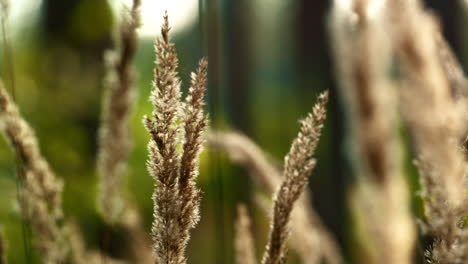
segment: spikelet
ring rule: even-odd
[[[185,136],[182,149],[183,151],[181,159],[178,183],[178,188],[180,197],[183,203],[181,219],[186,219],[186,223],[181,223],[185,230],[192,229],[199,219],[199,205],[201,196],[201,192],[195,185],[195,180],[198,175],[198,169],[199,155],[202,149],[203,140],[202,135],[208,123],[208,116],[203,113],[204,99],[207,83],[207,70],[208,62],[204,57],[199,63],[199,67],[196,73],[192,73],[191,86],[183,109],[184,113],[183,119]]]
[[[235,240],[236,264],[255,264],[256,262],[254,242],[253,237],[251,231],[251,220],[248,214],[246,206],[243,204],[238,204],[238,213],[235,228]]]
[[[137,44],[137,37],[136,30],[139,25],[139,14],[140,0],[134,0],[132,8],[130,11],[130,17],[125,16],[120,29],[120,40],[121,48],[118,56],[114,50],[107,54],[108,63],[106,88],[103,99],[101,128],[99,130],[99,144],[97,166],[99,174],[99,197],[98,202],[101,213],[105,220],[110,223],[115,223],[122,214],[124,207],[124,203],[122,195],[123,183],[123,177],[125,176],[128,157],[131,147],[130,128],[130,118],[135,99],[136,88],[134,84],[134,70],[132,66],[132,62],[136,52]]]
[[[16,106],[11,99],[4,88],[0,85],[0,128],[2,133],[10,143],[22,165],[19,174],[24,185],[24,197],[20,202],[22,213],[30,222],[37,239],[36,243],[40,250],[43,257],[44,262],[52,264],[63,263],[68,253],[68,248],[64,231],[60,223],[63,218],[61,197],[63,186],[62,181],[56,177],[43,157],[40,152],[38,143],[33,131],[26,121],[22,118]]]
[[[184,254],[185,248],[190,236],[189,230],[194,228],[199,219],[200,190],[195,186],[195,179],[198,174],[198,162],[202,141],[202,134],[207,124],[207,117],[203,112],[203,99],[207,82],[207,59],[201,59],[198,71],[193,74],[188,96],[184,105],[180,102],[180,82],[177,76],[178,61],[174,46],[169,40],[169,26],[167,12],[161,29],[162,39],[157,41],[155,46],[157,58],[155,72],[154,86],[150,99],[154,106],[154,110],[151,117],[144,116],[144,123],[151,136],[148,146],[149,158],[147,164],[149,172],[156,181],[155,191],[153,196],[154,206],[154,220],[152,228],[152,233],[154,244],[154,251],[157,263],[176,264],[183,264],[187,262]],[[183,141],[179,138],[183,134]]]
[[[318,142],[326,115],[325,108],[328,98],[328,93],[326,91],[318,97],[318,101],[313,110],[305,119],[301,121],[301,127],[297,137],[293,142],[290,150],[285,159],[284,178],[279,188],[274,195],[273,213],[269,237],[265,251],[262,260],[262,264],[280,264],[285,263],[287,255],[286,243],[289,235],[289,224],[291,212],[295,203],[303,192],[309,175],[315,166],[316,162],[313,156]]]
[[[306,190],[304,195],[298,200],[297,205],[293,210],[291,214],[291,236],[290,243],[293,250],[297,251],[303,264],[315,264],[322,259],[331,264],[340,264],[343,262],[336,242],[334,238],[322,223],[319,216],[315,211],[309,198],[310,194]],[[272,159],[266,156],[262,149],[246,136],[242,134],[234,132],[211,132],[207,137],[208,145],[213,148],[224,151],[229,155],[230,159],[246,168],[253,179],[263,190],[273,194],[281,183],[282,174],[280,169]],[[264,210],[266,214],[270,213],[269,206],[260,206]]]

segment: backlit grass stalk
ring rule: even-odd
[[[145,116],[144,123],[151,136],[148,146],[149,158],[147,164],[149,172],[156,181],[153,198],[154,202],[154,219],[152,230],[156,260],[157,264],[182,264],[187,262],[184,253],[190,235],[189,231],[197,224],[199,218],[199,207],[201,192],[195,185],[195,179],[198,174],[198,162],[202,141],[202,134],[207,124],[207,117],[203,112],[203,102],[207,81],[207,59],[201,59],[197,72],[192,75],[191,86],[185,104],[181,104],[180,82],[177,76],[178,59],[174,46],[169,40],[169,33],[170,29],[167,14],[161,30],[162,39],[157,40],[155,45],[156,53],[155,79],[151,96],[151,101],[154,107],[151,117]]]
[[[316,162],[314,154],[321,132],[326,115],[325,107],[328,100],[328,93],[326,92],[318,96],[318,101],[313,110],[305,119],[301,121],[301,127],[297,137],[293,142],[290,150],[285,158],[284,177],[280,186],[274,195],[274,199],[273,212],[268,242],[262,260],[262,264],[280,264],[285,263],[287,255],[286,243],[289,235],[289,227],[290,217],[294,204],[303,192],[306,185],[308,177],[315,166]]]
[[[405,111],[405,116],[414,135],[414,139],[419,152],[425,155],[432,164],[436,164],[443,176],[441,184],[446,189],[452,204],[457,205],[464,201],[465,189],[461,183],[464,173],[464,162],[461,154],[454,145],[462,138],[466,126],[462,123],[463,117],[457,104],[453,99],[449,83],[444,74],[444,68],[440,62],[438,45],[434,39],[439,33],[439,28],[434,18],[423,10],[421,4],[416,0],[402,1],[398,0],[392,2],[391,14],[400,22],[395,24],[393,37],[406,79],[406,88],[403,95]]]
[[[123,213],[124,207],[124,202],[122,194],[123,186],[123,180],[126,173],[127,163],[128,158],[131,148],[130,123],[130,118],[135,100],[136,88],[134,81],[135,75],[132,63],[136,52],[138,42],[136,30],[140,24],[139,10],[140,4],[140,0],[134,0],[133,5],[128,15],[125,16],[120,27],[119,41],[120,47],[120,51],[110,51],[107,55],[107,75],[105,91],[103,96],[102,117],[101,126],[99,130],[99,145],[97,166],[99,174],[99,197],[98,201],[101,212],[105,220],[111,223],[116,222]]]
[[[291,230],[290,245],[299,255],[303,264],[315,264],[324,259],[328,264],[339,264],[343,262],[336,241],[323,224],[312,206],[310,199],[310,194],[306,189],[305,194],[297,200],[297,204],[291,213]],[[246,168],[253,179],[263,190],[273,194],[281,183],[282,175],[281,170],[271,158],[267,157],[260,147],[256,145],[253,141],[244,135],[234,132],[211,132],[207,139],[210,147],[224,151],[229,155],[230,159]],[[264,210],[268,215],[270,209],[267,205]]]
[[[440,28],[432,15],[425,11],[420,1],[416,0],[396,0],[391,2],[389,11],[393,18],[392,38],[397,48],[399,61],[402,67],[405,80],[405,86],[402,93],[404,115],[407,121],[417,151],[420,156],[419,163],[426,218],[425,229],[436,237],[436,241],[428,253],[430,260],[440,264],[464,263],[468,262],[468,233],[466,229],[460,228],[460,223],[466,214],[467,209],[466,163],[462,152],[459,147],[459,143],[464,137],[467,129],[466,114],[466,107],[464,100],[454,100],[453,94],[454,78],[459,79],[460,73],[455,73],[447,78],[447,66],[440,59],[440,44],[435,37],[440,35]]]
[[[62,202],[62,194],[63,184],[61,180],[57,178],[50,168],[47,162],[41,154],[36,137],[32,129],[19,113],[18,109],[4,88],[0,85],[0,128],[3,134],[15,151],[18,158],[21,164],[19,175],[23,178],[19,179],[24,184],[23,198],[20,202],[21,209],[24,216],[30,222],[36,237],[36,244],[42,255],[44,263],[53,264],[64,263],[68,253],[69,248],[61,222],[63,221]]]
[[[361,222],[368,241],[369,255],[367,263],[392,264],[397,263],[412,264],[415,239],[415,233],[411,217],[407,187],[404,182],[401,152],[399,145],[397,110],[397,91],[389,84],[389,73],[392,54],[392,48],[384,30],[388,22],[383,2],[376,0],[357,0],[345,2],[338,0],[334,4],[331,25],[331,35],[335,46],[334,51],[342,95],[348,106],[351,132],[349,140],[352,144],[353,159],[355,171],[358,176],[354,205],[356,221]]]

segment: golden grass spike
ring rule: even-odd
[[[322,223],[318,215],[312,206],[310,199],[310,193],[306,190],[304,195],[298,201],[296,207],[291,214],[291,234],[290,243],[292,248],[298,253],[303,264],[315,264],[322,259],[331,264],[339,264],[343,263],[339,248],[334,238]],[[226,152],[233,161],[246,168],[254,181],[265,191],[273,194],[281,183],[281,170],[271,158],[266,156],[262,149],[246,136],[242,134],[234,132],[210,132],[207,137],[208,144],[212,148]],[[269,215],[269,207],[259,206]]]
[[[295,203],[304,190],[309,175],[315,166],[316,162],[314,155],[315,149],[318,143],[326,114],[325,106],[328,100],[328,92],[325,92],[318,97],[318,102],[313,108],[312,112],[301,122],[301,127],[296,139],[293,142],[290,150],[285,159],[284,177],[280,186],[274,195],[273,213],[269,237],[262,260],[262,264],[280,264],[285,263],[287,255],[286,242],[289,235],[289,226],[291,212]]]
[[[155,191],[153,196],[154,204],[154,220],[152,228],[152,235],[154,243],[154,251],[157,263],[176,264],[183,264],[187,262],[184,253],[190,235],[190,230],[195,227],[199,219],[199,206],[201,193],[194,183],[198,173],[198,160],[202,142],[202,134],[207,124],[207,117],[202,111],[203,101],[207,80],[207,61],[202,58],[197,72],[192,75],[192,84],[185,105],[180,102],[180,82],[177,76],[178,59],[173,45],[168,38],[170,30],[167,13],[166,13],[161,31],[162,39],[156,41],[156,55],[155,78],[151,98],[154,108],[151,117],[145,116],[144,123],[151,136],[148,146],[149,152],[148,169],[152,177],[156,180]],[[183,145],[180,151],[179,145]]]

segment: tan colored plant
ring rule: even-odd
[[[22,212],[24,216],[31,224],[36,237],[36,244],[39,248],[45,263],[56,264],[64,262],[67,257],[69,250],[63,227],[61,223],[63,219],[62,204],[62,194],[63,184],[61,180],[57,178],[50,168],[47,162],[40,152],[39,146],[35,135],[32,129],[20,114],[16,106],[2,85],[0,85],[0,128],[2,133],[10,143],[15,152],[20,164],[18,171],[19,180],[23,183],[24,189],[24,194],[23,198],[20,202]]]
[[[410,203],[404,180],[398,117],[399,104],[415,146],[426,215],[422,225],[424,231],[436,238],[427,252],[428,263],[449,264],[463,264],[468,262],[468,231],[463,225],[468,211],[466,150],[462,151],[459,143],[466,138],[468,124],[467,82],[461,67],[442,34],[436,19],[424,9],[419,0],[335,0],[331,17],[331,32],[341,93],[348,109],[354,169],[358,176],[357,183],[351,194],[351,207],[359,230],[366,235],[366,264],[414,264],[415,233],[413,219],[408,208]],[[169,37],[170,30],[167,13],[161,29],[162,38],[155,42],[156,61],[151,99],[154,109],[151,115],[144,117],[144,124],[150,135],[147,169],[155,180],[152,234],[154,259],[146,249],[147,243],[137,211],[122,196],[122,184],[131,143],[128,127],[134,96],[134,72],[131,64],[136,51],[140,0],[134,0],[129,20],[123,22],[120,35],[121,49],[108,66],[109,80],[103,104],[98,167],[100,177],[99,206],[105,222],[122,226],[132,241],[129,260],[108,258],[100,251],[87,249],[78,229],[64,222],[61,197],[63,186],[42,155],[34,133],[5,89],[0,84],[0,130],[17,154],[19,180],[24,186],[24,197],[19,201],[23,215],[30,222],[44,263],[57,264],[64,262],[98,264],[103,257],[111,263],[131,263],[186,264],[185,250],[192,230],[198,222],[201,193],[195,182],[199,172],[198,164],[208,118],[203,109],[207,83],[207,59],[200,60],[198,69],[191,77],[191,84],[185,102],[181,101],[177,53]],[[287,242],[291,234],[291,245],[299,254],[304,264],[342,264],[343,260],[338,247],[314,210],[305,187],[316,162],[314,155],[325,119],[328,96],[327,92],[321,94],[311,113],[301,123],[301,128],[286,157],[282,171],[247,137],[234,133],[213,133],[209,136],[210,144],[224,150],[237,162],[245,166],[263,189],[274,194],[271,224],[268,240],[262,259],[262,264],[284,264],[287,260]],[[237,263],[252,264],[257,261],[246,206],[239,206],[235,242]],[[403,77],[396,82],[389,74],[395,56]],[[0,264],[5,264],[5,243],[0,234]],[[6,1],[0,1],[3,9],[7,9]]]
[[[465,100],[455,100],[454,96],[463,85],[460,80],[461,72],[456,70],[455,64],[447,50],[441,52],[444,42],[440,39],[441,35],[438,24],[434,17],[424,9],[420,1],[416,0],[405,1],[397,0],[390,3],[389,12],[394,18],[392,30],[392,35],[404,76],[404,88],[402,92],[402,103],[405,117],[419,156],[419,166],[426,214],[425,229],[436,237],[436,241],[428,252],[430,261],[443,264],[450,263],[466,263],[468,259],[468,233],[466,229],[460,227],[460,223],[468,211],[467,202],[466,172],[467,166],[464,155],[460,149],[459,142],[465,138],[467,129]]]
[[[202,141],[202,134],[208,122],[208,118],[203,112],[203,100],[207,83],[207,59],[201,59],[197,72],[192,74],[191,85],[185,104],[180,103],[180,82],[177,76],[178,59],[174,46],[169,40],[169,34],[170,30],[167,13],[161,31],[162,39],[156,41],[155,47],[157,57],[155,71],[155,77],[151,98],[154,108],[152,115],[144,117],[144,123],[151,136],[148,146],[149,158],[147,164],[149,172],[156,182],[153,198],[154,202],[154,220],[152,228],[152,232],[156,262],[162,264],[182,264],[187,262],[184,254],[185,248],[190,236],[189,232],[197,223],[199,219],[199,207],[201,192],[195,185],[195,180],[198,175],[198,162]]]
[[[352,207],[355,221],[362,226],[367,239],[368,255],[368,263],[409,264],[413,262],[413,254],[415,239],[414,225],[410,211],[407,187],[404,182],[403,169],[398,131],[397,95],[388,75],[392,56],[391,42],[383,30],[389,22],[385,12],[384,3],[374,0],[356,0],[347,2],[336,0],[334,4],[331,19],[331,34],[334,45],[335,59],[341,91],[348,108],[350,123],[353,161],[357,177],[357,189],[352,195]]]
[[[97,166],[100,178],[99,179],[100,185],[98,202],[101,213],[105,220],[111,223],[115,223],[122,216],[124,208],[124,201],[122,196],[123,184],[123,178],[126,173],[127,162],[131,147],[130,124],[130,119],[135,99],[136,88],[134,84],[135,73],[132,64],[136,51],[138,43],[136,30],[140,24],[139,9],[141,4],[139,0],[134,0],[129,16],[125,16],[120,27],[119,37],[120,51],[109,51],[106,58],[108,62],[106,86],[105,92],[103,96],[102,117],[99,132],[99,142]]]
[[[306,186],[308,177],[315,166],[316,161],[313,156],[318,142],[326,115],[325,106],[328,100],[328,93],[326,92],[318,96],[318,101],[313,110],[305,119],[301,121],[301,127],[297,137],[293,142],[290,150],[285,159],[284,177],[280,186],[274,196],[273,214],[268,242],[262,260],[262,264],[276,264],[285,263],[286,259],[286,244],[289,234],[288,226],[291,214],[294,204],[299,198],[304,191],[304,187]]]
[[[121,228],[129,235],[130,255],[130,260],[139,263],[150,263],[154,262],[151,249],[151,242],[143,228],[136,206],[131,204],[125,195],[124,182],[128,164],[128,157],[130,153],[132,142],[130,130],[130,119],[136,98],[135,71],[132,64],[137,51],[138,41],[137,30],[140,25],[140,0],[134,0],[130,9],[124,8],[123,18],[119,27],[118,38],[119,49],[111,50],[106,53],[107,67],[107,73],[103,98],[102,115],[99,132],[99,142],[97,166],[99,174],[99,182],[98,203],[101,214],[105,221],[117,228]]]
[[[329,264],[338,264],[343,263],[339,248],[334,238],[322,223],[320,218],[313,208],[310,199],[311,195],[306,189],[303,194],[299,199],[295,207],[291,213],[291,234],[290,243],[292,248],[300,255],[302,263],[307,264],[315,264],[322,260]],[[247,168],[249,173],[255,182],[266,192],[273,194],[281,183],[282,175],[281,170],[271,158],[266,156],[262,149],[246,136],[235,132],[211,132],[207,137],[209,146],[215,149],[225,151],[233,161]],[[270,207],[266,205],[261,207],[266,214],[270,214]]]

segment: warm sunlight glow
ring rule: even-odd
[[[195,21],[198,15],[198,0],[172,0],[168,1],[148,0],[142,0],[142,22],[143,24],[139,31],[141,36],[155,36],[159,33],[159,29],[162,22],[162,17],[166,9],[168,11],[172,28],[176,32],[181,30]],[[23,21],[25,17],[29,17],[39,11],[40,1],[34,0],[15,0],[11,2],[11,25],[14,26],[20,25]],[[124,4],[129,5],[131,4],[131,0],[122,0],[116,8],[117,10]]]
[[[195,21],[198,15],[198,0],[174,0],[166,1],[146,0],[142,0],[142,22],[143,24],[139,31],[141,36],[154,36],[158,34],[164,12],[167,10],[169,15],[171,25],[174,31],[179,31],[181,30]],[[125,0],[125,4],[130,4],[131,0]]]
[[[372,0],[374,1],[370,1],[368,6],[367,13],[368,17],[372,19],[382,15],[386,2],[385,0]]]

